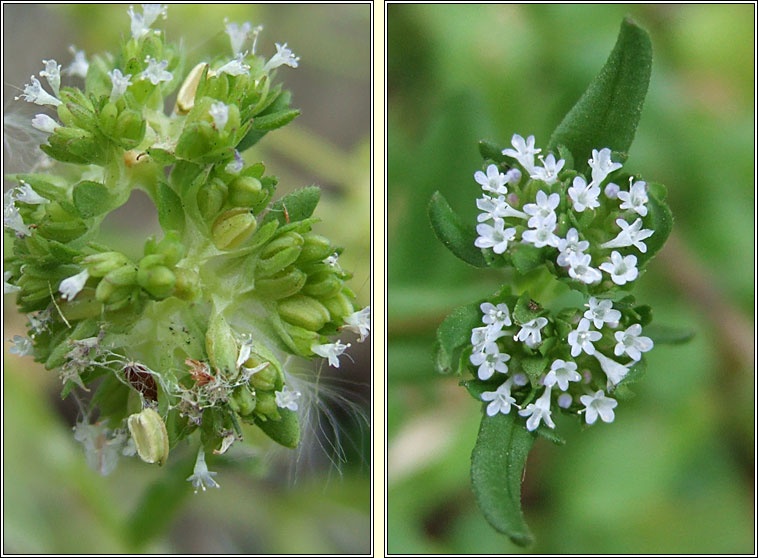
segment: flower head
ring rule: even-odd
[[[623,164],[613,162],[611,159],[611,150],[608,148],[603,148],[599,152],[595,149],[592,150],[592,158],[587,161],[592,170],[592,183],[598,185],[612,172],[621,168]]]
[[[534,160],[534,156],[542,151],[534,148],[535,140],[533,135],[528,136],[527,140],[515,133],[512,137],[511,143],[516,150],[508,148],[503,150],[502,154],[516,159],[529,174],[533,174],[535,169]]]
[[[520,416],[528,417],[526,424],[527,430],[532,431],[536,430],[542,420],[550,428],[556,428],[551,416],[550,405],[551,391],[551,387],[546,387],[544,392],[535,403],[531,403],[525,408],[518,412]]]
[[[649,337],[641,336],[642,328],[640,324],[633,324],[624,331],[619,331],[614,334],[617,343],[614,349],[614,355],[619,356],[626,354],[635,361],[641,360],[641,353],[649,351],[653,348],[653,342]]]
[[[611,252],[611,261],[602,263],[599,267],[600,270],[604,271],[610,275],[613,282],[618,285],[623,285],[636,279],[638,275],[638,271],[636,267],[637,259],[635,255],[630,255],[623,257],[616,251]]]
[[[26,84],[23,93],[19,96],[15,97],[15,100],[22,98],[26,101],[34,103],[38,105],[46,105],[57,106],[61,104],[60,100],[46,92],[39,81],[35,76],[30,76],[31,84]]]
[[[268,62],[264,65],[263,71],[267,72],[282,65],[286,65],[297,69],[300,57],[295,56],[293,52],[287,47],[287,42],[282,45],[277,43],[275,44],[277,51]]]
[[[315,344],[311,346],[312,352],[324,358],[328,358],[329,365],[336,368],[339,368],[339,363],[338,356],[344,353],[345,350],[351,346],[351,344],[342,344],[340,340],[339,340],[334,343],[328,344]]]
[[[481,394],[481,399],[486,402],[490,402],[486,410],[487,416],[493,416],[499,413],[508,414],[512,405],[515,405],[515,399],[510,395],[510,390],[513,383],[513,379],[508,379],[494,391],[486,391]]]
[[[167,82],[173,80],[173,74],[166,70],[168,64],[168,60],[164,60],[160,62],[148,55],[145,60],[149,67],[140,74],[140,79],[148,79],[153,85],[157,85],[161,82]]]
[[[187,478],[187,481],[191,481],[195,490],[196,494],[201,487],[204,492],[208,486],[218,488],[221,486],[213,479],[217,474],[217,472],[213,472],[208,470],[205,460],[205,455],[202,445],[199,450],[193,472],[191,476]]]
[[[593,343],[600,340],[603,335],[599,332],[589,330],[590,320],[582,318],[579,323],[577,328],[568,334],[568,342],[571,347],[571,357],[577,357],[583,352],[591,356],[596,353]]]
[[[602,390],[599,390],[591,395],[584,395],[580,397],[580,401],[585,405],[585,419],[587,424],[594,424],[599,416],[603,422],[612,423],[615,417],[613,409],[617,406],[617,401],[611,398],[606,397]]]
[[[370,305],[360,310],[355,312],[344,319],[345,324],[339,329],[352,331],[360,336],[358,340],[359,343],[363,342],[369,334],[370,328]]]
[[[281,391],[275,391],[275,399],[276,403],[279,408],[285,408],[294,411],[298,411],[298,405],[297,400],[303,395],[298,391],[290,391],[287,385],[284,385]]]
[[[540,344],[542,340],[541,335],[541,330],[549,321],[543,317],[538,317],[522,325],[522,326],[518,333],[514,336],[514,340],[524,342],[528,347],[533,348]]]
[[[67,278],[62,281],[59,286],[59,290],[61,293],[63,299],[69,301],[76,297],[83,288],[89,277],[89,271],[85,268],[83,271],[73,276]]]

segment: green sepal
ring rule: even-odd
[[[474,244],[477,237],[476,231],[474,227],[464,223],[452,209],[444,197],[440,192],[434,192],[428,207],[428,215],[437,238],[456,256],[467,263],[476,267],[487,267],[487,263],[481,249],[477,248]]]
[[[483,415],[476,443],[472,453],[471,480],[476,501],[490,525],[498,531],[506,535],[517,545],[525,547],[534,541],[526,523],[521,508],[521,482],[528,454],[535,440],[535,434],[528,432],[518,419],[515,412],[506,415],[499,413],[492,417]]]
[[[185,215],[182,202],[179,197],[169,185],[164,182],[160,182],[157,191],[157,198],[156,202],[158,214],[158,218],[161,226],[164,230],[173,230],[182,233],[185,226]]]
[[[588,168],[587,162],[591,157],[592,149],[609,148],[613,151],[628,152],[639,121],[650,78],[652,63],[652,47],[648,34],[627,17],[622,23],[616,44],[604,66],[578,101],[555,130],[550,140],[547,151],[555,152],[559,145],[563,145],[570,150],[577,165],[576,171],[585,172]]]

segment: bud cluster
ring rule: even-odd
[[[129,7],[132,37],[125,41],[119,55],[86,56],[72,47],[74,61],[64,72],[54,60],[44,61],[49,93],[34,76],[19,98],[55,109],[57,117],[39,113],[30,124],[49,135],[41,150],[56,162],[55,174],[19,174],[8,177],[19,185],[4,195],[4,226],[15,235],[12,254],[5,260],[5,293],[14,293],[20,310],[29,315],[29,338],[14,339],[16,354],[29,355],[60,373],[65,396],[75,387],[88,391],[97,386],[89,404],[99,409],[99,431],[117,432],[112,444],[133,443],[144,462],[164,464],[173,445],[199,429],[202,446],[192,481],[196,486],[217,485],[205,465],[205,451],[224,452],[242,436],[241,422],[256,425],[273,440],[289,448],[299,445],[299,399],[302,394],[290,386],[288,367],[292,357],[326,359],[330,366],[339,367],[339,357],[350,345],[337,338],[353,331],[364,342],[370,326],[369,308],[354,309],[355,295],[345,283],[353,276],[337,263],[341,248],[311,229],[319,220],[312,216],[321,195],[317,187],[302,188],[274,202],[277,177],[267,176],[263,163],[248,165],[240,154],[270,131],[290,123],[300,112],[289,107],[290,93],[273,81],[277,67],[297,67],[299,58],[284,44],[269,61],[254,53],[260,27],[226,22],[233,55],[200,62],[185,73],[186,54],[151,26],[168,11],[164,5],[142,5],[142,14]],[[134,189],[144,190],[156,205],[163,236],[146,240],[141,257],[133,258],[98,241],[99,227],[108,214],[125,203]],[[60,85],[64,74],[84,81],[84,88]],[[173,113],[164,114],[164,100],[177,91]],[[81,423],[79,431],[88,432],[96,427]]]

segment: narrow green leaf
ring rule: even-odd
[[[588,168],[587,162],[593,149],[609,148],[613,151],[627,152],[633,140],[640,117],[650,78],[652,63],[652,47],[648,33],[627,18],[622,23],[616,44],[604,66],[578,101],[555,130],[550,140],[548,151],[555,151],[559,145],[564,145],[570,150],[580,172]]]
[[[84,181],[77,184],[73,190],[73,201],[75,206],[81,217],[86,219],[106,212],[110,207],[111,201],[111,196],[107,188],[102,184],[96,182]]]
[[[474,226],[465,225],[453,210],[440,192],[434,192],[428,207],[428,214],[434,231],[439,240],[455,255],[464,261],[476,267],[486,267],[487,263],[480,249],[475,246],[474,242],[477,236]]]
[[[255,116],[253,124],[253,129],[260,131],[270,131],[284,126],[292,121],[300,114],[300,110],[294,109],[288,109],[261,116]]]
[[[255,422],[267,436],[279,444],[289,448],[296,448],[299,442],[300,436],[300,431],[297,413],[286,409],[278,409],[282,418],[278,421],[269,420],[265,421],[255,418]]]
[[[647,262],[663,247],[673,227],[673,217],[671,211],[666,203],[658,198],[652,189],[649,193],[647,207],[648,213],[643,219],[643,228],[655,230],[653,235],[645,240],[647,251],[638,255],[638,267],[642,267]]]
[[[552,429],[542,424],[536,430],[537,435],[541,436],[548,440],[557,445],[565,445],[566,441],[563,437],[558,434]]]
[[[281,225],[285,225],[288,223],[294,223],[310,217],[318,204],[320,197],[320,189],[315,186],[309,186],[290,193],[274,203],[265,218],[263,222],[266,223],[274,219],[278,220]]]
[[[437,340],[435,362],[440,373],[461,373],[461,353],[470,345],[471,329],[482,325],[482,314],[479,307],[479,303],[472,303],[457,308],[447,316],[437,330],[436,335]]]
[[[503,148],[493,143],[486,140],[480,140],[478,144],[479,151],[483,159],[489,159],[494,161],[497,163],[501,163],[506,161],[509,159],[501,153]]]
[[[166,231],[173,230],[180,233],[184,230],[185,222],[185,215],[182,203],[179,197],[168,184],[161,182],[158,187],[156,204],[158,212],[158,216],[161,227]]]
[[[498,414],[492,417],[484,415],[472,456],[471,474],[473,490],[478,504],[489,523],[498,531],[507,535],[516,545],[527,546],[533,542],[533,538],[524,519],[521,507],[521,481],[528,453],[534,443],[535,435],[528,432],[512,411],[509,415]]]
[[[686,328],[679,328],[656,324],[652,324],[644,328],[643,334],[653,340],[656,345],[661,344],[682,344],[688,342],[694,337],[695,333],[692,329]]]

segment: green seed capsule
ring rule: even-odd
[[[328,310],[332,321],[338,321],[347,316],[351,315],[354,311],[353,305],[344,293],[345,292],[341,292],[334,297],[326,299],[322,299],[321,301]]]
[[[229,200],[232,205],[240,207],[250,207],[257,203],[263,196],[261,181],[252,177],[240,176],[233,180],[229,185]]]
[[[83,259],[82,262],[87,268],[90,276],[95,277],[102,277],[108,273],[129,263],[129,259],[123,254],[119,252],[112,251],[94,254]]]
[[[131,415],[127,420],[128,427],[136,446],[137,452],[141,459],[148,463],[157,463],[162,466],[167,460],[169,452],[169,444],[167,431],[163,420],[157,412],[151,408],[146,408],[142,412]]]
[[[219,216],[214,223],[212,229],[212,238],[215,245],[219,250],[232,250],[248,239],[255,230],[257,223],[256,219],[248,209],[242,208],[237,208],[226,211]]]
[[[207,221],[216,217],[226,201],[228,188],[220,179],[216,178],[203,185],[198,191],[197,196],[197,201],[198,207],[201,213]]]
[[[108,273],[103,277],[103,281],[109,282],[118,287],[131,286],[135,284],[137,280],[137,267],[132,264],[127,264]]]
[[[278,302],[278,311],[282,319],[289,323],[306,329],[312,331],[319,331],[330,319],[330,314],[328,310],[325,306],[315,299],[304,295],[296,295]]]
[[[250,382],[256,390],[271,391],[277,388],[281,380],[279,372],[272,366],[268,366],[251,376]]]
[[[118,115],[118,109],[114,102],[108,102],[99,113],[99,125],[100,129],[106,136],[113,137],[115,134]]]
[[[305,284],[307,278],[306,274],[294,266],[291,266],[270,277],[256,279],[255,286],[255,292],[261,296],[266,298],[275,300],[289,297],[299,292]]]
[[[299,263],[306,263],[322,261],[332,254],[334,250],[328,238],[319,235],[311,234],[304,235],[304,242],[301,253],[297,261]]]
[[[344,282],[331,271],[322,271],[308,277],[307,283],[303,289],[303,293],[314,297],[323,298],[331,298],[340,293]]]
[[[141,267],[137,273],[137,283],[155,298],[160,299],[166,298],[173,293],[176,282],[176,276],[170,269],[164,266],[159,265],[147,268]]]
[[[211,321],[208,329],[206,333],[206,351],[208,355],[211,366],[221,371],[227,378],[232,379],[237,375],[236,361],[238,356],[239,349],[233,332],[223,315],[218,314]]]
[[[175,268],[174,273],[176,277],[176,282],[174,296],[175,296],[183,300],[192,301],[196,300],[201,294],[200,283],[200,279],[197,273],[191,270],[182,268]]]
[[[236,412],[242,416],[250,415],[256,409],[256,399],[246,386],[238,386],[233,392],[228,402],[230,407]]]
[[[121,113],[118,117],[115,130],[115,134],[121,141],[122,146],[127,149],[131,149],[137,146],[141,142],[144,137],[146,129],[146,122],[140,113],[133,110],[127,109]]]
[[[270,420],[280,420],[281,416],[278,411],[278,408],[276,404],[275,395],[273,392],[260,391],[256,393],[256,401],[255,414]]]

